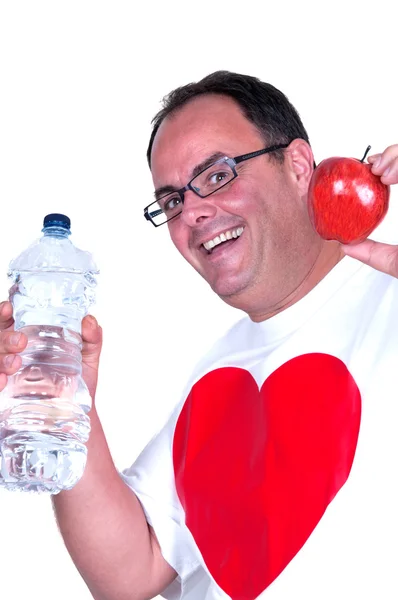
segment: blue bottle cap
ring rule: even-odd
[[[53,213],[45,216],[43,223],[43,228],[54,227],[61,227],[65,229],[70,230],[71,224],[70,218],[62,214]]]

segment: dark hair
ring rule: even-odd
[[[151,165],[151,153],[154,139],[159,128],[164,119],[175,112],[193,98],[205,94],[219,94],[231,97],[239,104],[245,117],[255,125],[262,135],[266,144],[273,145],[279,143],[289,144],[294,138],[301,138],[309,143],[308,135],[297,111],[282,92],[270,84],[263,82],[256,77],[234,73],[224,70],[212,73],[201,80],[175,89],[163,98],[161,110],[157,113],[152,121],[153,127],[147,151],[147,158],[149,166]],[[272,153],[278,161],[283,162],[283,151]]]

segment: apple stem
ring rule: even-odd
[[[366,150],[364,155],[360,162],[363,163],[367,155],[371,148],[371,146],[369,145]]]

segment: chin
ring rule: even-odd
[[[240,275],[239,277],[221,278],[213,282],[208,282],[212,289],[221,299],[230,304],[233,304],[235,299],[237,299],[242,293],[246,291],[249,285],[248,277],[242,278]]]

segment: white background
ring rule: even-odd
[[[283,90],[298,109],[308,131],[317,161],[332,155],[361,157],[368,143],[376,153],[398,140],[397,29],[393,1],[364,2],[252,1],[153,2],[0,1],[0,297],[6,299],[8,285],[6,273],[9,260],[40,234],[42,219],[49,212],[64,212],[71,217],[74,243],[93,252],[101,270],[97,305],[93,311],[103,326],[105,338],[97,400],[97,405],[117,467],[127,467],[162,423],[179,397],[192,366],[218,335],[242,315],[222,303],[180,257],[169,242],[167,228],[156,229],[143,219],[142,210],[152,199],[152,185],[145,155],[152,117],[160,107],[160,99],[173,88],[198,79],[215,70],[226,69],[257,76]],[[48,498],[1,492],[0,497],[0,532],[1,596],[18,600],[27,598],[88,600],[91,596],[73,565],[57,531]],[[393,192],[389,216],[379,231],[379,239],[398,238],[397,191]]]

